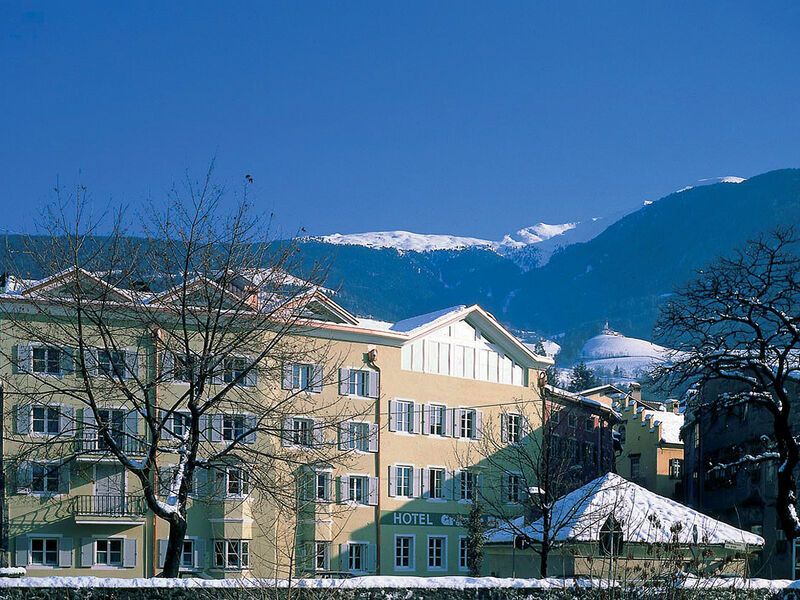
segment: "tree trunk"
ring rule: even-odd
[[[170,527],[164,565],[161,577],[178,577],[180,568],[182,551],[187,529],[187,520],[176,515],[175,519],[170,521]]]
[[[795,490],[796,486],[794,471],[798,463],[799,456],[797,443],[792,435],[788,420],[788,411],[784,410],[775,419],[775,430],[780,456],[780,464],[777,475],[777,489],[776,507],[782,528],[789,540],[800,537],[800,525],[797,514],[796,505],[797,499]]]
[[[543,542],[540,554],[540,577],[543,578],[547,577],[548,563],[549,545]]]

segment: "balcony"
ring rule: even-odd
[[[104,440],[95,438],[80,438],[76,440],[76,451],[80,453],[105,454],[110,453],[109,447]],[[131,455],[142,455],[146,453],[147,449],[146,443],[139,439],[120,435],[121,436],[114,436],[114,440],[124,453]]]
[[[73,498],[73,515],[76,523],[101,524],[106,522],[118,524],[122,522],[133,522],[137,524],[143,520],[147,509],[146,502],[142,496],[126,495],[78,495]]]

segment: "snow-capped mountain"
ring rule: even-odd
[[[725,183],[736,184],[743,183],[747,179],[736,176],[723,176],[721,177],[715,177],[700,179],[693,185],[686,186],[676,191],[676,193],[680,193],[698,187],[720,183]],[[645,204],[649,204],[653,202],[645,202]]]
[[[482,248],[491,250],[513,261],[524,270],[544,265],[558,248],[589,240],[600,233],[622,215],[615,215],[611,217],[595,217],[587,221],[556,224],[538,223],[504,236],[502,240],[497,241],[485,239],[444,234],[423,234],[404,231],[385,231],[348,234],[338,233],[311,238],[324,243],[340,245],[354,245],[372,248],[391,248],[401,251],[425,252],[445,250],[462,250],[472,248]]]

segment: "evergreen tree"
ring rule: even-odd
[[[583,390],[598,386],[598,380],[594,372],[586,366],[585,362],[581,361],[574,365],[572,370],[568,387],[569,391],[577,392]]]
[[[467,565],[471,576],[476,577],[480,576],[480,571],[484,556],[483,551],[486,539],[486,533],[489,527],[484,517],[481,503],[475,498],[464,522],[464,526],[467,531]]]

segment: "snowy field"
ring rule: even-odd
[[[609,580],[593,579],[520,579],[487,577],[477,578],[458,576],[442,577],[378,576],[357,577],[350,579],[302,579],[286,580],[234,579],[214,580],[194,578],[170,579],[166,578],[138,579],[86,577],[26,577],[12,578],[0,577],[0,587],[7,588],[226,588],[249,587],[280,587],[348,589],[494,589],[507,588],[530,589],[550,589],[578,587],[611,587]],[[777,591],[789,589],[800,589],[800,581],[782,580],[725,578],[717,579],[687,580],[682,587],[693,589],[755,589]]]

